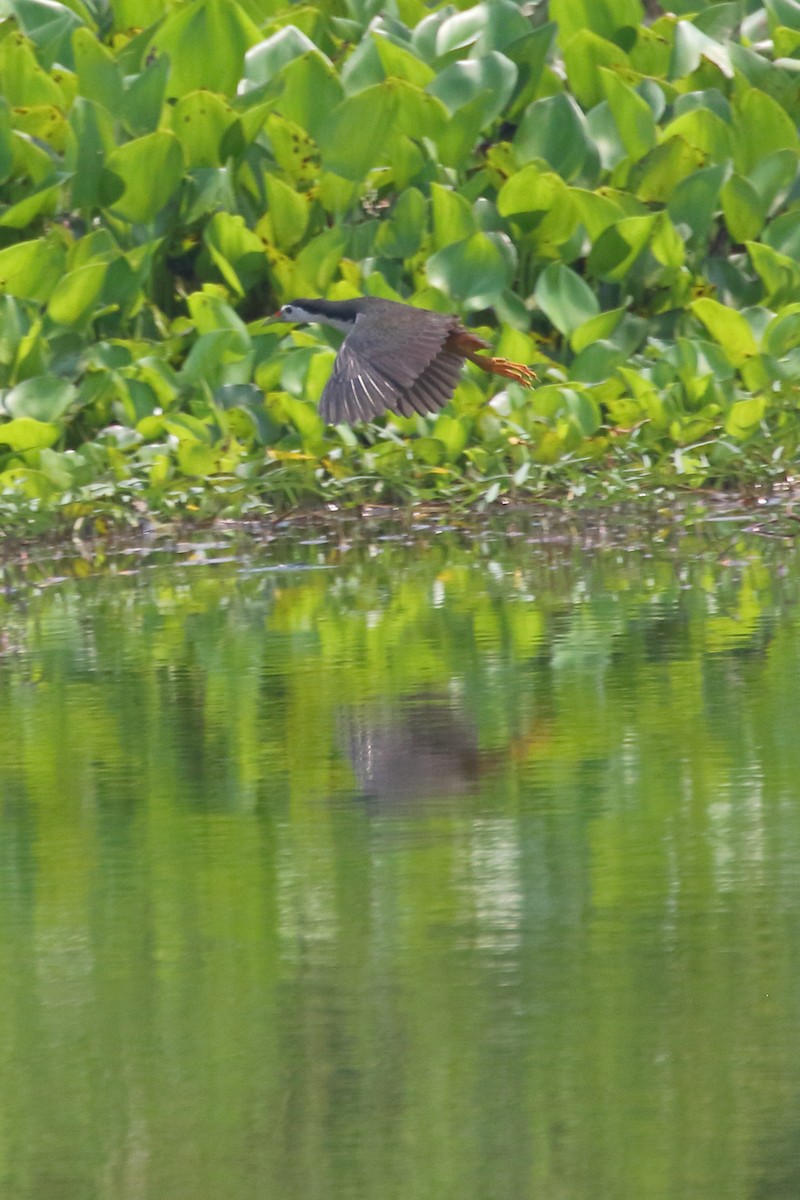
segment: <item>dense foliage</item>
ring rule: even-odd
[[[426,4],[421,0],[322,0],[316,5],[263,0],[5,0],[0,30],[0,491],[7,518],[18,504],[94,506],[109,498],[152,508],[233,509],[310,498],[495,497],[503,491],[539,490],[557,473],[579,491],[593,475],[625,482],[682,477],[693,484],[791,472],[800,430],[795,409],[800,366],[800,5],[793,0],[674,3],[670,14],[645,17],[641,0],[551,0],[547,3]],[[470,368],[449,409],[434,419],[397,419],[359,431],[325,429],[314,408],[332,363],[335,337],[264,322],[264,316],[292,295],[348,296],[366,291],[462,313],[509,355],[534,364],[541,384],[533,394],[512,386],[487,406],[492,384]]]

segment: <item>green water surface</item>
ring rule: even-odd
[[[549,530],[519,517],[485,530],[352,526],[289,532],[262,545],[145,547],[102,563],[70,550],[46,565],[14,563],[0,605],[0,1195],[5,1200],[730,1200],[797,1200],[800,1180],[800,559],[790,540],[752,536],[731,520],[684,538],[661,530]]]

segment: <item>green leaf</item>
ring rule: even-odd
[[[373,30],[371,34],[386,78],[392,77],[404,80],[422,89],[426,88],[436,77],[433,69],[409,50],[398,45],[383,34]]]
[[[590,254],[587,264],[590,272],[597,277],[612,280],[622,280],[651,240],[658,221],[658,215],[649,216],[624,218],[615,225],[609,227],[601,234]]]
[[[51,184],[36,189],[19,201],[5,209],[0,216],[0,226],[19,229],[24,229],[38,216],[55,212],[62,189],[61,184]]]
[[[585,28],[602,37],[614,40],[614,35],[626,28],[633,28],[642,22],[643,12],[640,0],[550,0],[549,9],[550,18],[557,23],[562,45]]]
[[[726,416],[724,429],[728,435],[739,439],[747,438],[753,434],[765,416],[766,408],[766,400],[762,397],[753,397],[733,403]]]
[[[705,160],[703,153],[690,145],[680,136],[673,136],[656,146],[639,161],[631,172],[629,183],[638,197],[647,202],[663,203],[668,201],[682,180],[694,176]]]
[[[719,194],[727,169],[723,164],[703,168],[679,182],[668,203],[667,210],[674,224],[687,224],[695,237],[705,240],[709,237],[719,205]]]
[[[61,242],[52,237],[23,242],[0,250],[0,293],[9,293],[23,299],[46,302],[63,274],[66,253]]]
[[[234,0],[191,0],[169,13],[150,40],[146,57],[155,53],[168,55],[170,62],[170,72],[167,90],[169,95],[178,97],[202,88],[232,96],[242,75],[246,51],[260,40],[259,30]]]
[[[418,251],[428,231],[428,216],[426,202],[422,193],[417,188],[407,188],[400,196],[394,205],[388,218],[381,222],[375,240],[375,253],[383,256],[402,259],[410,257]]]
[[[542,159],[565,179],[572,179],[582,170],[587,152],[587,141],[584,119],[574,100],[565,93],[532,102],[526,110],[513,140],[516,163],[521,166],[534,159]]]
[[[294,25],[288,25],[249,48],[245,54],[242,81],[244,92],[271,83],[283,68],[296,59],[308,53],[318,53],[318,49],[314,42]]]
[[[15,0],[13,11],[23,31],[36,46],[39,58],[48,68],[58,61],[70,70],[74,65],[71,43],[73,32],[81,26],[80,18],[70,7],[55,0]]]
[[[122,73],[112,54],[87,27],[80,27],[73,32],[72,40],[79,95],[90,101],[101,105],[113,115],[117,115],[122,105],[124,90]]]
[[[437,183],[432,183],[431,190],[433,244],[436,249],[467,238],[475,232],[477,227],[473,212],[465,198],[455,191]]]
[[[713,64],[727,78],[732,78],[734,74],[727,48],[704,33],[689,21],[679,21],[675,28],[669,78],[673,80],[683,79],[698,69],[704,59]]]
[[[743,242],[755,239],[762,230],[766,214],[766,207],[758,193],[749,180],[737,174],[732,174],[721,189],[722,208],[728,230],[734,241]]]
[[[264,178],[268,209],[276,244],[280,250],[288,250],[297,244],[305,234],[309,219],[309,197],[298,192],[286,184],[276,176],[267,174]]]
[[[624,83],[615,72],[601,67],[600,74],[604,91],[627,154],[634,162],[643,157],[656,144],[656,125],[652,110],[645,100]]]
[[[714,162],[725,162],[731,157],[733,145],[732,127],[710,109],[697,108],[683,113],[670,122],[662,131],[662,138],[679,137]]]
[[[530,26],[519,10],[519,6],[509,0],[490,0],[490,2],[476,4],[445,19],[439,27],[436,37],[436,53],[441,56],[468,46],[474,46],[480,52],[485,53],[495,50],[502,50],[530,32]]]
[[[182,146],[173,132],[166,130],[160,130],[122,145],[109,155],[106,166],[108,172],[122,182],[123,190],[120,196],[109,204],[114,215],[136,224],[144,224],[152,221],[174,194],[182,178],[184,168]]]
[[[545,269],[539,277],[534,293],[535,298],[539,306],[554,326],[564,335],[568,337],[584,323],[599,313],[599,304],[591,288],[579,275],[564,264],[554,263]]]
[[[741,98],[738,105],[738,120],[735,127],[735,165],[742,174],[746,174],[756,167],[758,163],[768,155],[783,149],[789,149],[797,158],[800,145],[796,126],[786,111],[770,96],[756,88],[750,88]]]
[[[77,325],[92,309],[101,292],[109,269],[106,263],[92,263],[67,273],[59,282],[50,296],[47,307],[48,315],[57,323],[68,326]]]
[[[56,425],[40,421],[30,417],[23,416],[0,424],[0,444],[9,446],[13,450],[17,452],[23,452],[51,446],[60,438],[60,428]]]
[[[328,117],[320,140],[323,162],[328,170],[354,181],[362,181],[372,167],[389,164],[393,136],[399,132],[415,137],[435,136],[446,120],[446,111],[439,101],[402,80],[389,79],[343,100]]]
[[[431,257],[426,264],[426,275],[431,284],[470,307],[477,309],[491,306],[509,283],[510,273],[508,260],[499,244],[497,235],[476,233],[465,240],[447,246]]]
[[[779,359],[795,348],[800,345],[800,301],[788,306],[772,320],[765,331],[762,341],[765,353]]]
[[[143,70],[128,82],[121,108],[120,115],[129,133],[136,136],[152,132],[158,127],[163,107],[170,67],[169,59],[164,55],[149,61]]]
[[[342,102],[344,95],[342,85],[327,57],[316,51],[294,60],[281,71],[279,81],[282,86],[281,94],[274,102],[277,111],[318,140],[332,111]]]
[[[800,260],[800,212],[796,208],[775,218],[767,227],[763,235],[763,240],[766,244],[779,253]]]
[[[722,347],[731,363],[739,368],[750,357],[758,354],[758,348],[749,323],[742,313],[728,307],[709,297],[703,297],[692,302],[690,308],[707,329],[712,338]]]
[[[221,166],[223,162],[222,145],[225,134],[235,120],[235,115],[229,105],[220,97],[206,90],[188,92],[179,99],[172,110],[171,117],[172,129],[183,147],[185,164],[189,168]]]
[[[65,380],[53,375],[41,375],[19,383],[6,394],[4,404],[6,410],[13,418],[31,418],[38,422],[57,422],[68,410],[75,401],[78,393],[74,385]]]
[[[482,108],[487,121],[499,116],[508,103],[518,77],[518,67],[504,54],[495,51],[480,59],[466,59],[452,63],[441,71],[430,83],[427,90],[442,102],[452,114],[476,99],[483,98]]]
[[[571,90],[585,110],[592,108],[604,98],[603,82],[600,73],[600,68],[623,68],[629,65],[628,56],[619,46],[586,28],[582,28],[564,44],[564,63]]]

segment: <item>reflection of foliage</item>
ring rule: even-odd
[[[757,470],[779,474],[798,444],[795,398],[800,334],[796,191],[799,107],[792,69],[800,25],[792,3],[719,7],[684,5],[645,24],[639,0],[521,6],[509,0],[451,6],[407,0],[386,7],[362,0],[286,6],[276,0],[201,0],[93,5],[24,0],[0,24],[0,478],[0,491],[40,503],[78,496],[89,506],[138,497],[145,505],[242,506],[255,494],[283,504],[311,496],[486,496],[540,488],[557,463],[580,485],[580,466],[603,464],[608,485],[629,486],[632,468],[660,468],[694,482]],[[542,385],[532,397],[514,387],[489,410],[486,380],[468,372],[449,411],[430,421],[399,418],[361,438],[325,431],[313,408],[331,364],[332,347],[306,330],[287,336],[257,319],[291,294],[350,295],[366,291],[501,318],[500,352],[536,361]]]
[[[109,1194],[150,1196],[346,1198],[359,1178],[367,1195],[459,1197],[668,1195],[744,1197],[743,1147],[761,1143],[761,1122],[784,1119],[800,1056],[797,963],[800,742],[795,734],[800,654],[796,554],[745,539],[633,548],[626,530],[587,550],[512,521],[493,534],[429,532],[409,551],[393,530],[339,528],[259,553],[242,545],[240,561],[205,565],[198,551],[163,569],[158,550],[115,559],[115,574],[20,591],[4,601],[0,666],[0,1033],[8,1085],[0,1112],[5,1192],[16,1196],[91,1195],[102,1169]],[[517,745],[473,791],[401,810],[363,804],[341,738],[341,712],[401,709],[407,696],[448,696],[481,757]]]

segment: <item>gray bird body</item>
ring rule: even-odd
[[[361,297],[350,300],[297,299],[282,307],[279,314],[282,320],[299,323],[318,322],[347,332],[322,395],[319,414],[329,423],[368,421],[388,410],[407,416],[432,413],[442,408],[453,395],[467,351],[459,346],[459,339],[466,339],[472,351],[488,344],[465,329],[459,318],[376,297]]]

